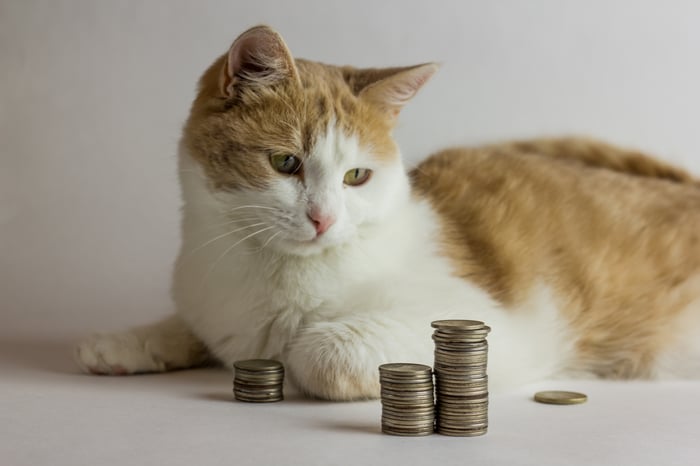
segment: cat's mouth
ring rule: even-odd
[[[286,252],[297,255],[307,256],[321,253],[328,249],[338,245],[342,242],[331,235],[321,234],[323,235],[315,235],[314,237],[301,239],[287,239],[280,247]]]

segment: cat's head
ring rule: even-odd
[[[380,221],[408,197],[408,185],[398,148],[392,137],[392,131],[401,108],[437,70],[436,64],[386,69],[360,69],[332,66],[293,58],[280,35],[265,25],[247,31],[237,38],[227,53],[221,57],[205,72],[184,133],[183,142],[188,153],[203,169],[211,202],[219,203],[225,219],[240,220],[235,226],[255,225],[241,232],[251,234],[250,241],[288,253],[308,255],[351,240],[363,225]]]

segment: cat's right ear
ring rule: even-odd
[[[251,28],[240,35],[234,42],[227,53],[219,78],[219,89],[222,95],[229,97],[234,96],[238,86],[250,85],[255,86],[268,86],[283,80],[292,79],[299,81],[298,73],[293,58],[282,37],[270,27],[262,25]]]

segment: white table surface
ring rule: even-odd
[[[71,359],[71,347],[78,335],[61,329],[55,332],[30,332],[27,325],[16,326],[17,316],[0,330],[0,464],[8,466],[73,465],[326,465],[459,464],[482,465],[700,465],[700,382],[629,382],[563,381],[543,382],[505,393],[491,395],[489,434],[475,438],[454,438],[437,435],[419,438],[393,437],[379,433],[381,408],[379,401],[338,403],[304,400],[287,389],[287,400],[263,406],[232,401],[232,374],[227,370],[214,368],[129,377],[99,377],[79,374]],[[575,406],[553,406],[534,403],[530,397],[538,389],[571,389],[588,393],[589,402]]]

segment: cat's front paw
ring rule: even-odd
[[[146,372],[158,372],[166,370],[165,365],[153,357],[144,343],[138,336],[130,332],[115,334],[100,334],[94,335],[81,343],[75,348],[74,355],[76,361],[82,370],[87,373],[102,375],[125,375]]]
[[[354,328],[342,323],[325,323],[303,330],[290,349],[287,361],[289,374],[296,386],[307,395],[324,399],[343,401],[380,398],[380,387],[377,367],[383,362],[382,351],[370,340],[371,335],[360,336]]]

